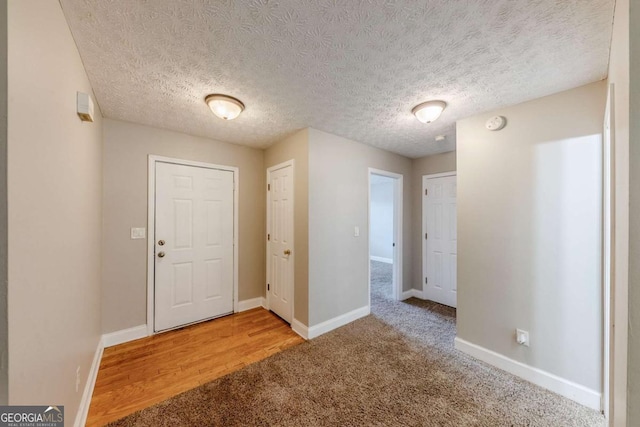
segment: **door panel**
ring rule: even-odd
[[[268,180],[270,187],[268,198],[268,232],[270,236],[267,249],[269,258],[268,283],[269,283],[268,296],[270,310],[289,323],[292,321],[293,304],[292,300],[293,290],[293,185],[293,166],[287,166],[269,172]],[[291,254],[286,253],[291,250]]]
[[[426,241],[424,258],[426,277],[425,276],[424,293],[426,298],[456,308],[457,300],[457,212],[456,196],[457,190],[455,176],[424,179],[426,193],[424,206]]]
[[[233,228],[234,207],[233,203],[234,179],[233,172],[199,167],[156,162],[155,222],[155,330],[160,331],[233,312]]]

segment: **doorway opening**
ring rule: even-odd
[[[369,249],[369,304],[371,307],[371,297],[398,300],[402,300],[402,222],[403,176],[392,172],[369,168],[369,195],[368,199],[369,215],[368,227]]]

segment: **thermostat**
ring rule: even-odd
[[[486,128],[491,131],[497,131],[503,129],[506,125],[506,118],[502,116],[495,116],[491,118],[486,122]]]

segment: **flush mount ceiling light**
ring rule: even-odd
[[[432,101],[428,101],[420,104],[416,106],[412,109],[412,113],[416,116],[417,119],[423,123],[430,123],[436,120],[441,114],[445,108],[447,104],[443,101],[437,100]]]
[[[244,104],[239,100],[230,96],[219,94],[213,94],[206,96],[205,101],[216,116],[225,120],[231,120],[239,116],[239,115],[245,108]]]

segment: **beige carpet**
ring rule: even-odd
[[[372,291],[372,315],[224,377],[115,422],[112,426],[452,426],[605,426],[600,414],[457,352],[453,347],[455,332],[455,310],[436,304],[413,299],[403,302],[389,300],[390,266],[373,262],[375,278]]]

